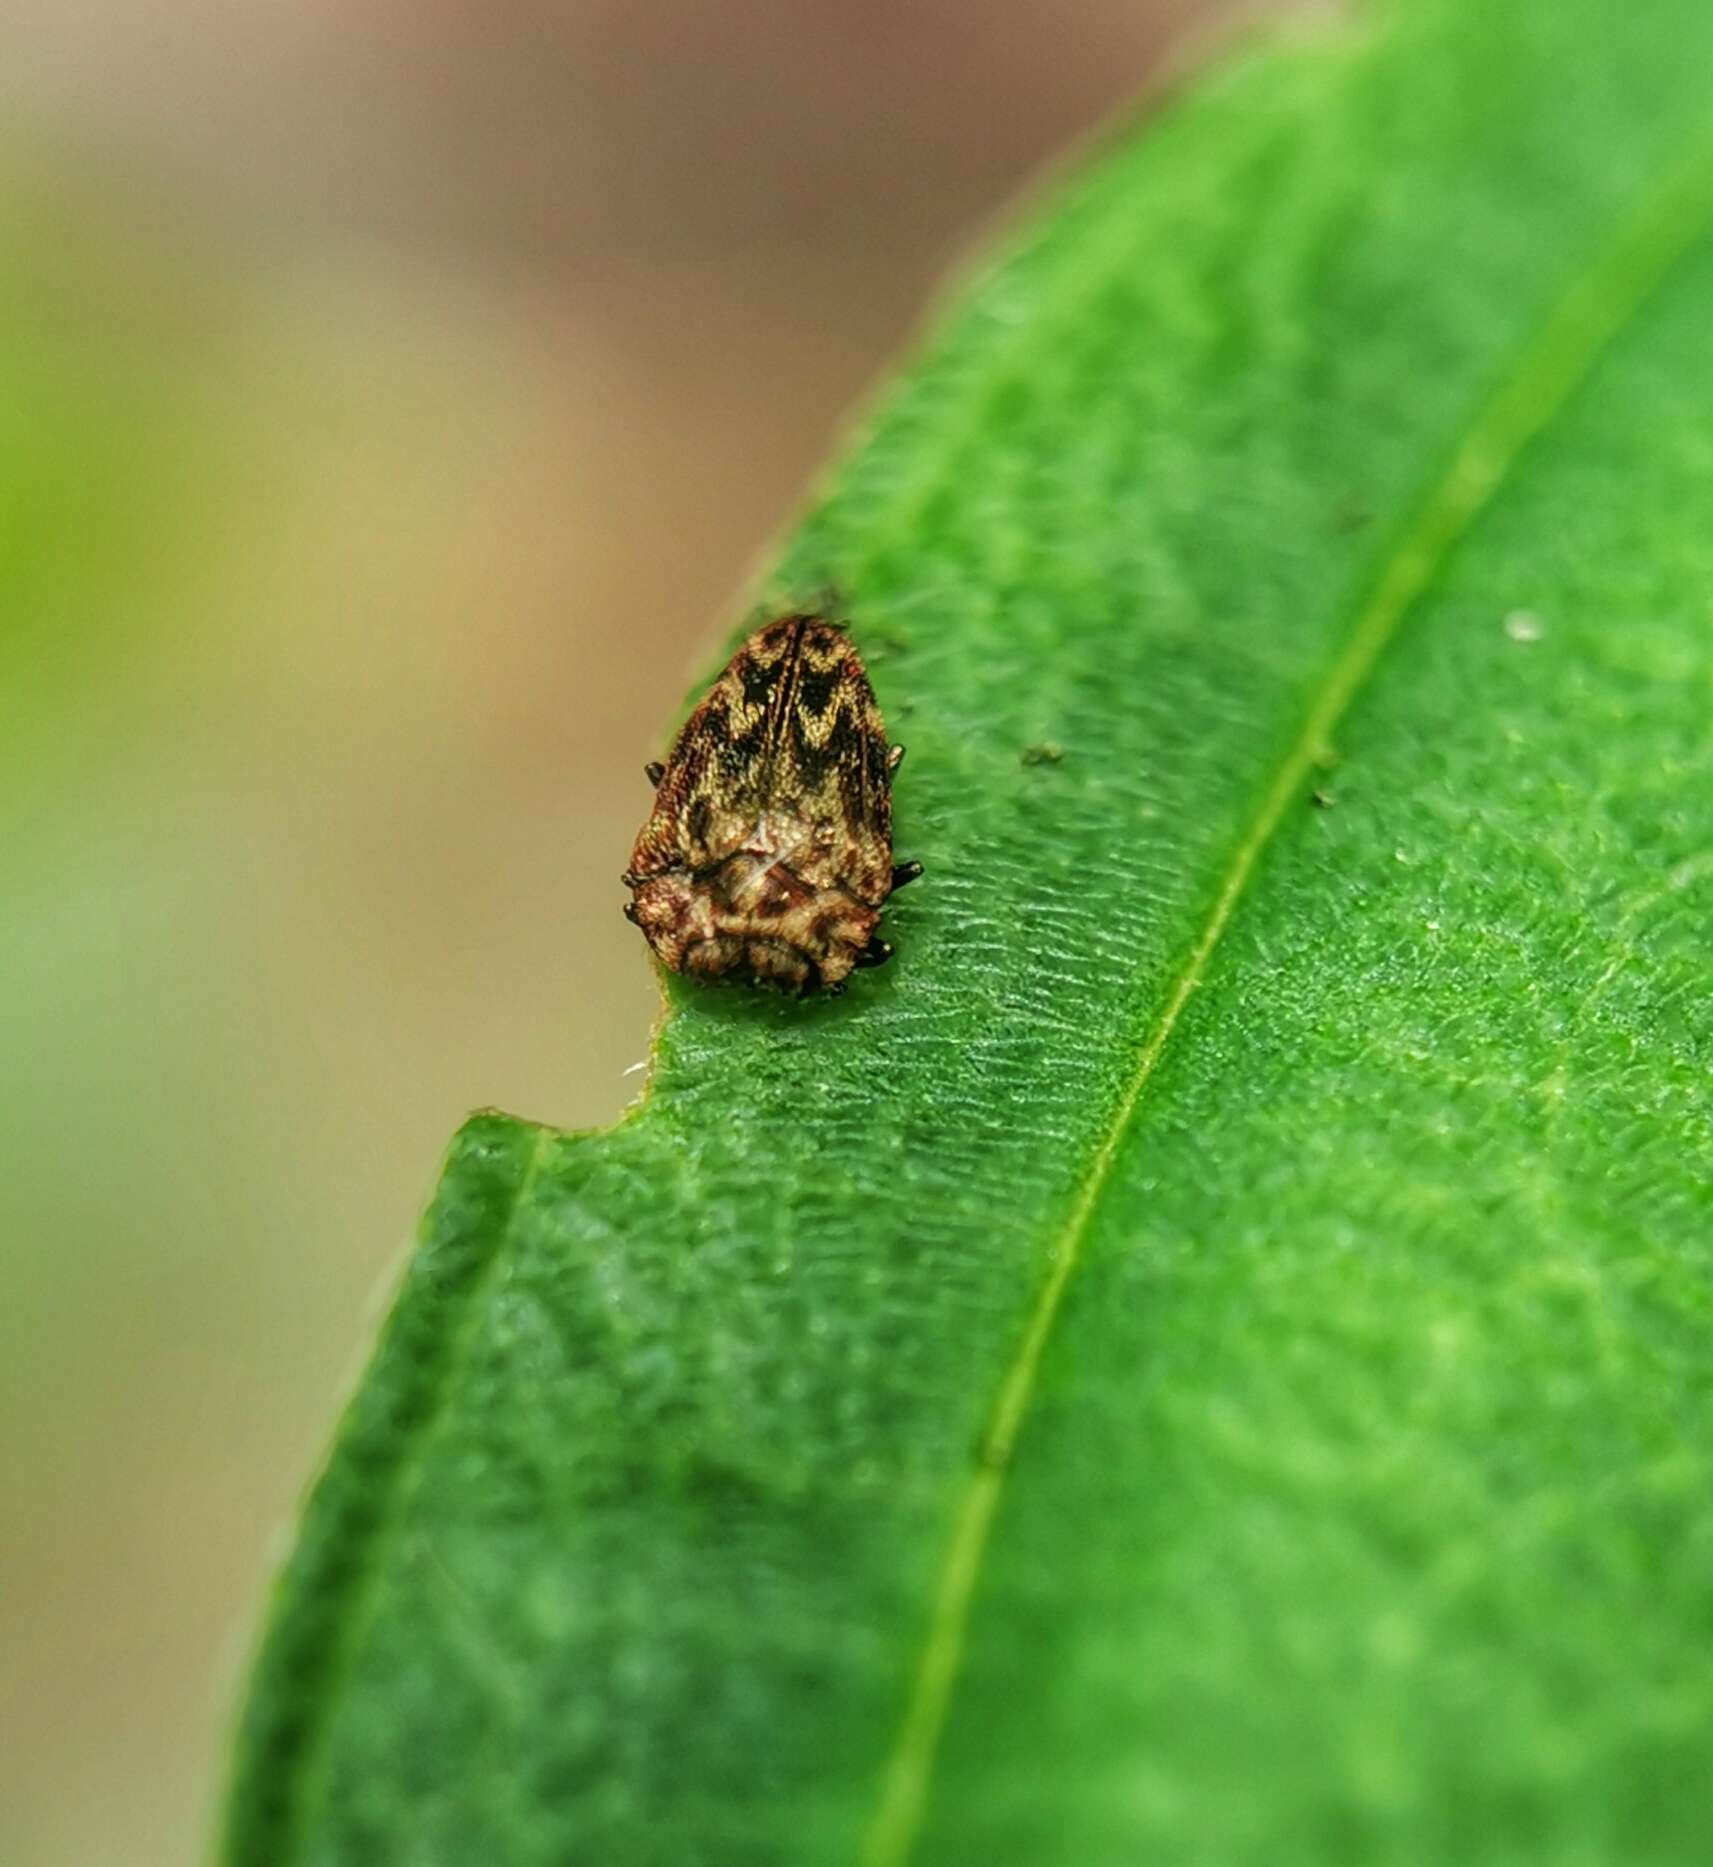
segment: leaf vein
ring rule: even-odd
[[[1530,446],[1572,399],[1611,344],[1705,231],[1713,203],[1713,163],[1704,147],[1671,169],[1550,309],[1509,370],[1476,409],[1445,469],[1418,504],[1381,566],[1286,758],[1231,859],[1206,920],[1145,1038],[1121,1097],[1048,1258],[1048,1266],[999,1389],[977,1467],[958,1510],[933,1593],[926,1634],[861,1855],[863,1867],[907,1867],[923,1828],[934,1768],[964,1657],[969,1619],[1009,1466],[1036,1389],[1041,1363],[1104,1190],[1150,1079],[1186,1004],[1199,984],[1259,860],[1322,751],[1403,622],[1432,587],[1470,526],[1486,510]]]

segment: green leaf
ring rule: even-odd
[[[900,957],[835,1003],[673,990],[647,1104],[611,1134],[575,1137],[484,1114],[459,1135],[398,1304],[305,1515],[245,1715],[224,1852],[231,1863],[928,1863],[1692,1861],[1713,1827],[1713,1092],[1706,932],[1713,905],[1713,10],[1699,0],[1420,3],[1246,55],[1106,152],[968,296],[790,546],[770,595],[838,589],[900,739],[899,850],[929,871],[887,914]]]

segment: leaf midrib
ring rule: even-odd
[[[923,1644],[862,1851],[862,1867],[907,1867],[921,1833],[936,1760],[962,1664],[970,1614],[1010,1464],[1038,1382],[1040,1366],[1099,1204],[1153,1072],[1279,823],[1406,617],[1431,589],[1459,543],[1530,448],[1587,382],[1602,356],[1713,221],[1713,144],[1701,142],[1686,161],[1670,165],[1559,298],[1484,400],[1384,561],[1247,833],[1238,843],[1205,922],[1141,1047],[1127,1083],[1048,1257],[1048,1266],[1003,1381],[941,1564]]]

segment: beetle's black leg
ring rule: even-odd
[[[912,860],[896,866],[892,869],[891,887],[894,891],[921,877],[924,872],[923,864],[918,860]]]
[[[661,761],[650,761],[644,766],[645,776],[652,787],[658,787],[664,775],[665,766]]]
[[[876,936],[870,938],[869,942],[856,957],[854,965],[859,968],[871,968],[883,965],[892,957],[894,950],[892,944]]]
[[[895,774],[905,755],[905,747],[901,744],[893,744],[888,748],[887,769],[889,778]]]
[[[640,925],[638,911],[635,902],[626,902],[622,910],[624,917],[634,925]]]

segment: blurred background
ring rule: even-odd
[[[479,1103],[573,1126],[608,1122],[634,1092],[657,996],[616,879],[647,796],[640,771],[753,565],[943,277],[1042,162],[1231,26],[1225,0],[569,0],[399,6],[388,0],[9,0],[0,29],[0,1745],[0,1859],[10,1867],[188,1862],[204,1850],[221,1745],[263,1590],[453,1127]]]

